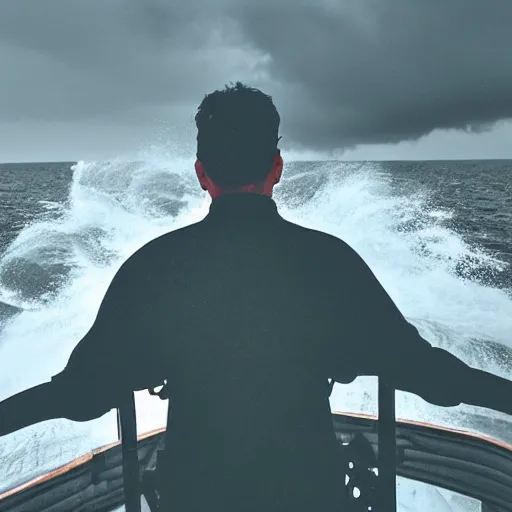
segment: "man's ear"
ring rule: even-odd
[[[201,161],[197,159],[194,165],[197,177],[202,189],[205,191],[207,190],[207,176],[203,165]]]
[[[273,173],[274,173],[275,180],[275,184],[278,184],[281,178],[283,170],[284,163],[279,151],[279,154],[274,157]]]

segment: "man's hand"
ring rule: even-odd
[[[470,371],[468,378],[468,385],[464,388],[462,401],[466,404],[488,408],[512,416],[512,381],[505,379],[484,371],[471,368],[468,367]]]
[[[82,396],[71,389],[61,386],[59,382],[49,382],[26,390],[0,402],[0,436],[6,435],[31,425],[52,419],[65,418],[74,421],[88,421],[102,416],[112,408],[104,400],[93,400],[89,397]]]
[[[31,388],[6,399],[0,403],[0,436],[6,435],[30,425],[54,418],[56,407],[55,401],[51,398],[51,386],[49,382],[41,385]]]
[[[387,377],[390,381],[398,389],[416,394],[428,402],[438,406],[449,407],[464,404],[486,408],[512,415],[512,381],[497,376],[487,372],[470,367],[454,355],[443,349],[431,347],[418,354],[413,353],[404,355],[402,359],[406,365],[401,368],[396,367],[394,373],[397,378],[393,378],[393,371]]]
[[[427,341],[423,344],[411,343],[401,345],[400,353],[383,354],[379,359],[358,352],[358,346],[346,348],[345,357],[339,365],[339,375],[335,380],[341,383],[350,383],[354,376],[382,376],[395,389],[415,394],[432,404],[443,407],[451,407],[463,404],[486,408],[512,415],[512,381],[497,376],[471,367],[451,353],[443,349],[432,347]]]

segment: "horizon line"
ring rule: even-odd
[[[481,161],[512,161],[512,157],[506,158],[494,158],[438,158],[416,159],[359,159],[338,159],[334,158],[330,159],[306,159],[290,160],[294,162],[319,162],[323,161],[328,162],[344,162],[348,163],[361,162],[369,162],[373,163],[382,162],[447,162],[451,161],[458,162]],[[0,162],[2,166],[9,165],[54,164],[75,164],[81,161],[90,162],[110,162],[120,160],[117,158],[107,159],[90,159],[68,160],[14,161]],[[127,160],[127,162],[133,162],[144,161],[142,160],[135,159],[133,160]]]

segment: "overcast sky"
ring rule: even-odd
[[[190,151],[195,147],[194,113],[203,96],[231,81],[241,80],[272,95],[282,117],[283,147],[332,152],[347,158],[512,158],[512,19],[512,0],[180,0],[0,0],[0,161],[69,160],[114,157],[170,141]]]

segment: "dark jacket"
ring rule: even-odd
[[[279,215],[273,199],[256,194],[235,194],[215,199],[205,220],[161,237],[144,246],[121,267],[107,292],[93,327],[76,347],[65,370],[52,380],[62,390],[60,400],[68,406],[65,416],[81,419],[102,415],[114,406],[122,390],[152,388],[167,378],[170,401],[165,461],[166,497],[173,511],[212,510],[318,511],[339,508],[343,478],[338,467],[337,446],[330,415],[328,377],[348,383],[358,375],[385,375],[398,388],[415,392],[436,404],[453,405],[461,401],[456,382],[451,388],[425,380],[433,365],[460,367],[460,361],[431,347],[403,317],[362,259],[349,246],[335,237],[287,222]]]

